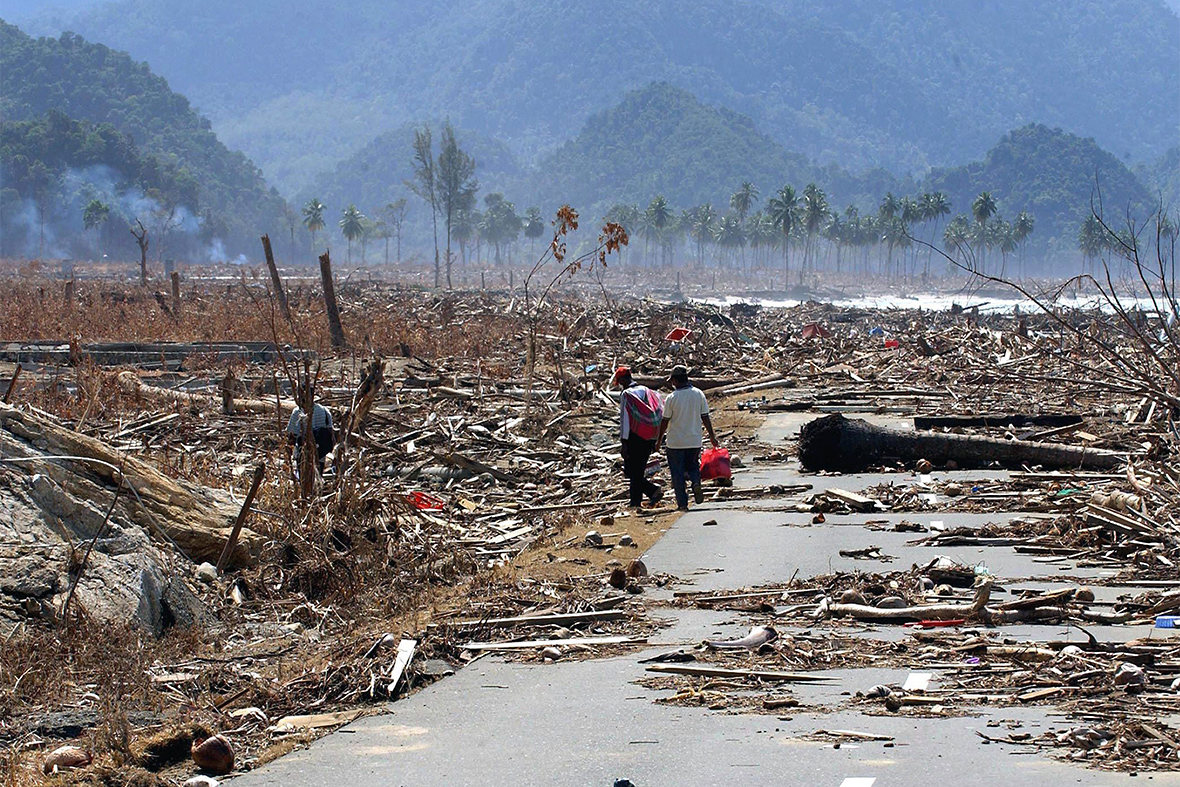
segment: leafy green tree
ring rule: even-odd
[[[343,212],[339,224],[342,233],[348,242],[348,263],[351,264],[351,250],[353,242],[361,238],[364,232],[364,224],[366,217],[354,204],[350,204]]]
[[[495,192],[485,195],[485,209],[478,228],[483,238],[495,247],[495,264],[500,265],[502,260],[501,253],[502,247],[515,241],[522,228],[522,219],[516,214],[514,205],[505,199],[502,193]]]
[[[447,288],[452,289],[451,277],[453,258],[451,247],[452,227],[455,214],[474,205],[478,184],[474,177],[476,162],[472,157],[460,149],[451,122],[444,123],[436,168],[438,200],[445,220],[446,232],[446,274]]]
[[[317,252],[316,245],[316,236],[325,226],[325,207],[318,199],[313,197],[302,207],[302,216],[303,224],[311,235],[312,243],[312,253],[314,258]]]
[[[89,201],[85,206],[83,212],[83,226],[86,231],[96,230],[96,235],[101,234],[101,227],[108,221],[110,214],[111,206],[99,199],[95,198]]]
[[[740,221],[744,223],[760,196],[759,191],[755,185],[749,181],[745,181],[741,185],[737,192],[732,195],[730,201],[730,206],[737,214]]]
[[[441,284],[441,272],[438,237],[437,218],[439,204],[438,195],[438,181],[433,150],[432,133],[428,125],[420,129],[415,129],[412,164],[414,176],[412,181],[406,181],[406,185],[416,195],[430,206],[434,241],[434,286],[437,290]]]
[[[784,287],[789,289],[789,251],[790,239],[798,220],[799,206],[798,196],[794,188],[789,185],[784,185],[768,203],[768,214],[783,238],[782,243],[784,258]]]
[[[476,209],[473,208],[459,211],[454,218],[453,237],[459,243],[462,265],[467,266],[467,248],[470,243],[477,238],[478,225],[482,217]]]

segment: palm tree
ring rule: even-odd
[[[364,223],[367,219],[354,204],[350,204],[342,213],[342,217],[339,222],[340,229],[348,242],[348,262],[351,266],[351,253],[352,243],[364,234]]]
[[[1035,221],[1033,216],[1026,211],[1021,211],[1017,216],[1013,226],[1013,237],[1019,248],[1021,274],[1024,275],[1024,249],[1026,241],[1035,229]]]
[[[951,202],[945,193],[941,191],[937,191],[930,193],[925,193],[921,199],[923,217],[924,221],[933,222],[931,237],[931,247],[934,245],[939,229],[938,224],[942,217],[951,214]],[[929,248],[924,271],[928,274],[933,252],[933,248]]]
[[[524,221],[524,236],[530,239],[530,257],[535,257],[535,240],[545,233],[545,222],[540,210],[538,207],[531,207],[527,209]]]
[[[983,247],[987,240],[987,223],[997,211],[997,203],[989,191],[982,191],[972,203],[972,214],[978,226],[977,237],[979,241],[980,270],[984,270],[984,262]]]
[[[634,236],[640,225],[640,212],[638,206],[633,204],[614,204],[607,212],[604,217],[604,222],[610,222],[618,224],[624,228],[629,236]],[[622,250],[620,250],[620,261],[624,259]]]
[[[737,249],[745,249],[746,237],[742,223],[735,214],[726,214],[720,221],[715,230],[715,240],[721,248],[730,250]]]
[[[965,215],[958,215],[947,226],[944,232],[944,244],[953,252],[964,254],[970,249],[972,234],[970,222]]]
[[[685,225],[689,234],[697,246],[698,265],[704,263],[704,244],[713,240],[718,217],[717,213],[711,203],[706,203],[688,210],[686,217],[687,221]]]
[[[804,271],[807,267],[816,234],[826,223],[830,210],[825,194],[816,184],[810,183],[804,188],[802,203],[802,220],[807,238],[805,249],[804,264],[800,267],[799,282],[802,283]],[[811,270],[815,270],[815,262],[811,260]]]
[[[773,248],[779,237],[778,231],[773,222],[765,213],[760,211],[749,217],[747,233],[751,247],[756,250],[763,249],[767,250],[763,256],[764,260],[769,257],[769,250]],[[753,265],[762,267],[763,263],[755,259]]]
[[[653,199],[644,213],[644,222],[642,227],[645,237],[645,249],[648,242],[654,240],[658,242],[663,232],[670,222],[673,216],[672,211],[665,197],[661,194]]]
[[[303,222],[304,225],[312,236],[312,251],[314,257],[316,250],[316,245],[315,241],[317,233],[325,227],[324,219],[325,207],[317,198],[313,198],[304,205],[302,210]]]
[[[1098,258],[1109,245],[1109,240],[1101,221],[1095,215],[1090,215],[1080,226],[1078,236],[1078,245],[1083,254],[1087,270],[1092,269],[1094,259]]]
[[[760,195],[756,186],[749,181],[745,181],[741,185],[738,191],[731,196],[730,205],[737,213],[740,222],[744,222],[758,200]]]
[[[793,187],[785,184],[768,203],[768,214],[774,225],[783,237],[784,267],[784,289],[789,288],[789,253],[790,237],[797,223],[799,204],[798,196]]]

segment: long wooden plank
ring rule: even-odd
[[[484,620],[475,619],[459,621],[449,624],[457,627],[468,628],[497,627],[508,627],[520,625],[553,625],[568,626],[583,622],[595,622],[619,620],[626,617],[626,612],[622,610],[605,610],[575,613],[509,617]]]
[[[476,651],[523,650],[537,648],[571,646],[591,646],[642,643],[647,641],[645,637],[614,636],[592,637],[557,639],[501,642],[473,642],[465,644],[462,649]]]
[[[833,677],[810,673],[800,673],[773,671],[730,669],[674,664],[658,664],[647,667],[647,671],[668,674],[677,674],[690,676],[763,680],[775,682],[825,682],[833,680]]]

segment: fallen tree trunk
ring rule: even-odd
[[[128,393],[135,393],[149,399],[195,407],[203,410],[220,412],[224,406],[221,394],[216,396],[162,388],[145,383],[134,371],[126,370],[119,373],[117,379],[119,386]],[[275,400],[243,399],[233,398],[233,408],[236,413],[245,411],[264,414],[274,413],[278,409],[287,417],[297,406],[292,400]]]
[[[1064,427],[1083,423],[1083,417],[1075,414],[1047,414],[1035,415],[1011,414],[1007,415],[962,416],[915,416],[913,420],[915,429],[926,430],[938,427],[986,427],[1003,428],[1010,427],[1021,428],[1029,426],[1050,427]]]
[[[913,461],[924,459],[940,467],[952,461],[960,467],[981,467],[994,463],[1010,467],[1032,466],[1112,469],[1124,463],[1125,458],[1117,454],[1086,448],[976,436],[924,432],[906,433],[875,426],[861,419],[848,419],[836,413],[815,420],[801,427],[799,441],[799,458],[804,467],[812,471],[826,470],[856,472],[894,460]]]
[[[120,454],[108,444],[9,406],[0,404],[0,455],[18,471],[27,475],[44,474],[72,497],[85,500],[100,500],[119,486],[119,467],[131,491],[120,502],[119,507],[129,520],[157,536],[175,543],[186,556],[197,562],[217,560],[230,536],[237,511],[226,493],[176,481],[140,460]],[[227,557],[227,566],[252,565],[262,548],[263,537],[243,527],[234,549]]]

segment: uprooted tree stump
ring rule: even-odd
[[[119,467],[131,489],[119,506],[126,511],[127,518],[148,532],[173,543],[188,557],[196,562],[217,560],[230,534],[237,510],[227,494],[172,479],[141,460],[124,456],[104,442],[52,423],[48,420],[0,403],[0,453],[19,474],[30,478],[39,473],[45,475],[73,499],[100,501],[119,486]],[[263,545],[263,536],[249,530],[243,530],[228,561],[229,565],[241,566],[254,563]]]
[[[993,463],[1008,467],[1038,465],[1044,467],[1110,469],[1125,463],[1125,457],[1114,453],[1065,445],[929,432],[902,432],[872,425],[862,419],[848,419],[836,413],[812,421],[801,428],[799,440],[799,459],[804,468],[815,471],[857,472],[895,460],[910,461],[926,459],[938,467],[952,461],[962,468],[987,466]]]

